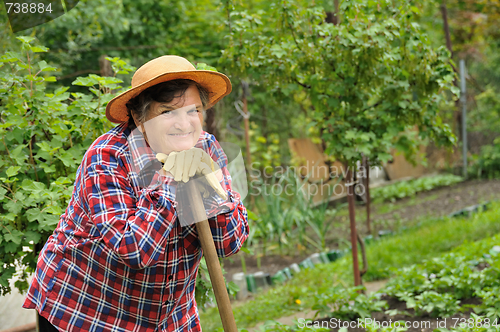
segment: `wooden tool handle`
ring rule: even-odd
[[[189,195],[190,205],[193,210],[194,220],[203,220],[196,223],[198,235],[207,265],[208,270],[224,330],[226,332],[237,332],[237,329],[227,291],[222,272],[213,240],[211,231],[206,214],[202,199],[194,181],[188,181],[186,185]]]

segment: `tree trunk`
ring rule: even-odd
[[[370,211],[370,195],[369,182],[370,178],[369,167],[369,161],[367,157],[364,157],[364,165],[366,172],[366,179],[365,183],[366,189],[365,187],[366,193],[366,209],[367,217],[366,222],[367,230],[368,234],[372,234],[371,230]]]
[[[361,285],[361,281],[359,267],[358,259],[357,240],[357,235],[355,219],[355,211],[354,206],[355,202],[354,197],[354,190],[353,177],[354,179],[352,168],[354,167],[347,163],[348,170],[347,175],[347,181],[346,185],[347,189],[347,195],[349,211],[350,226],[351,236],[351,242],[353,262],[354,286],[358,286]]]
[[[446,41],[446,45],[452,56],[453,56],[453,53],[451,40],[449,28],[448,19],[447,9],[446,4],[446,0],[442,0],[442,3],[440,7],[443,20],[443,25]]]
[[[451,37],[448,20],[448,15],[446,3],[446,0],[442,0],[441,6],[440,6],[443,22],[443,27],[446,41],[446,45],[452,56],[454,55],[452,46]],[[457,133],[457,137],[461,137],[461,121],[460,104],[458,99],[455,103],[456,109],[453,114],[453,123],[452,129],[454,133]],[[458,84],[456,78],[454,80],[454,85],[458,87]],[[457,69],[453,66],[454,71],[457,72]]]

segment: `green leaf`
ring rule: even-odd
[[[42,60],[43,61],[38,62],[39,67],[42,72],[49,71],[54,71],[58,69],[54,67],[48,65],[46,61]]]
[[[66,167],[69,167],[76,163],[75,162],[71,154],[66,151],[65,151],[59,155],[57,155],[57,158],[61,160]]]
[[[59,223],[60,216],[47,214],[44,214],[44,220],[39,222],[41,230],[53,230],[56,225],[57,227],[58,221]]]
[[[24,137],[25,131],[17,127],[12,130],[12,134],[18,143],[21,144],[24,142]]]
[[[5,197],[6,192],[7,194],[7,190],[2,187],[0,187],[0,200],[3,200]]]
[[[3,245],[3,246],[6,253],[15,253],[17,252],[19,247],[21,247],[20,245],[14,242],[8,242]],[[4,277],[2,273],[2,277],[0,277],[0,280]]]
[[[20,36],[15,38],[21,41],[21,42],[29,44],[30,43],[35,40],[35,37],[24,36]]]
[[[15,267],[10,266],[10,267],[7,268],[0,273],[0,285],[2,285],[4,287],[9,287],[9,280],[11,279],[15,272]],[[14,252],[16,251],[12,251],[11,248],[5,248],[5,251],[8,252]],[[14,245],[17,249],[17,245],[14,244]],[[13,243],[11,243],[6,244],[9,245]]]
[[[34,46],[30,47],[30,48],[32,52],[37,53],[48,52],[49,49],[47,47],[41,46]]]
[[[28,221],[33,222],[31,221],[36,221],[41,222],[39,221],[43,220],[43,214],[42,214],[40,209],[38,208],[33,208],[26,211],[26,216],[28,220]]]
[[[89,87],[94,85],[98,85],[99,83],[96,79],[89,77],[78,77],[74,82],[73,80],[72,85],[85,86]]]
[[[199,70],[204,70],[213,71],[217,72],[217,69],[215,67],[209,66],[209,65],[205,63],[199,62],[198,64],[197,62],[196,69]]]
[[[39,243],[41,238],[42,238],[42,235],[38,232],[31,231],[27,231],[24,235],[25,235],[26,241],[31,242],[32,240],[34,244]]]
[[[13,242],[17,244],[21,244],[22,237],[22,233],[19,231],[14,229],[9,232],[5,233],[4,234],[4,238],[6,241],[10,241]]]
[[[12,166],[8,168],[6,172],[7,176],[8,177],[12,177],[18,174],[18,173],[21,168],[20,166]]]

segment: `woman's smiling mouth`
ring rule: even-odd
[[[170,136],[179,137],[180,137],[180,138],[189,136],[192,132],[187,132],[189,133],[177,134],[169,134]]]

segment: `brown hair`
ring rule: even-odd
[[[175,98],[182,97],[190,86],[196,86],[199,92],[201,101],[204,109],[209,104],[209,95],[208,91],[196,82],[188,79],[176,79],[155,85],[145,90],[135,97],[130,100],[126,105],[128,111],[129,121],[129,127],[133,128],[135,127],[134,116],[138,121],[139,123],[143,123],[147,117],[151,103],[156,102],[167,103],[172,102]]]

